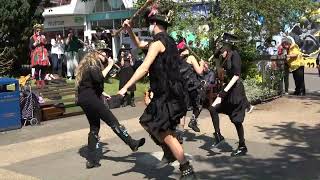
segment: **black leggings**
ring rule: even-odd
[[[213,107],[211,106],[207,109],[209,110],[212,121],[215,131],[215,133],[219,133],[220,135],[220,121],[217,109],[221,104],[219,105],[216,106],[218,107]],[[245,145],[244,133],[244,129],[242,123],[234,122],[233,123],[236,128],[239,140],[239,145]]]
[[[305,93],[305,87],[304,72],[304,66],[300,66],[298,69],[292,72],[296,88],[295,89],[296,92],[299,93]]]
[[[34,65],[35,70],[35,74],[33,75],[35,75],[35,79],[38,80],[44,80],[46,75],[46,71],[47,67],[45,66],[36,65],[35,67]]]
[[[193,114],[195,115],[195,119],[196,117],[197,119],[200,114],[200,99],[199,94],[197,90],[192,90],[190,93],[189,91],[190,103],[193,109]]]
[[[112,128],[116,126],[119,126],[119,123],[117,119],[109,109],[107,109],[102,100],[95,96],[91,96],[86,102],[81,102],[79,103],[81,107],[85,113],[87,118],[89,122],[90,128],[90,132],[92,132],[99,133],[100,127],[100,119],[105,122],[108,126]],[[81,95],[82,94],[78,95],[81,96]],[[81,97],[78,98],[81,99]]]

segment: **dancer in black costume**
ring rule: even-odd
[[[205,63],[202,59],[199,63],[193,55],[191,55],[185,44],[185,39],[181,37],[180,38],[177,47],[179,51],[181,58],[185,61],[184,65],[181,70],[183,74],[184,78],[187,82],[189,98],[190,98],[190,104],[192,107],[192,116],[190,119],[190,123],[189,121],[188,126],[196,132],[200,132],[200,130],[197,123],[197,117],[199,116],[201,109],[200,91],[202,86],[200,77],[203,73]],[[185,121],[185,117],[183,117],[179,126],[179,131],[181,131],[181,136],[184,129]],[[181,139],[180,142],[182,142]]]
[[[176,159],[180,162],[181,179],[196,179],[194,172],[192,167],[185,157],[183,148],[176,138],[175,133],[176,126],[180,123],[180,119],[186,114],[187,109],[186,98],[188,98],[187,91],[183,87],[183,82],[179,70],[179,66],[180,60],[178,50],[174,40],[167,34],[166,29],[170,25],[165,16],[156,13],[156,11],[146,12],[146,20],[149,24],[149,31],[153,36],[153,40],[150,44],[146,42],[140,41],[138,37],[134,34],[131,28],[130,21],[126,20],[123,25],[138,48],[148,48],[148,52],[145,59],[125,86],[119,92],[119,94],[124,95],[129,87],[143,77],[149,72],[150,87],[153,94],[151,101],[140,118],[140,123],[150,135],[157,145],[161,146],[164,152],[164,156],[170,163]]]
[[[214,135],[215,137],[215,142],[213,146],[217,147],[224,139],[220,132],[219,119],[219,113],[223,113],[229,116],[230,119],[235,126],[238,134],[239,140],[239,145],[237,149],[232,152],[231,156],[239,156],[247,154],[247,148],[245,144],[244,134],[243,123],[245,116],[246,109],[248,106],[248,101],[246,97],[244,87],[242,83],[240,78],[241,72],[241,61],[239,53],[235,50],[232,42],[237,38],[232,35],[225,33],[223,37],[223,41],[224,45],[216,50],[216,55],[221,57],[223,62],[223,66],[226,71],[227,78],[225,78],[227,82],[225,83],[227,84],[219,94],[213,103],[208,109],[211,115],[211,116],[215,131]]]
[[[97,156],[97,149],[96,147],[99,139],[98,135],[100,128],[100,119],[102,119],[117,135],[119,137],[130,147],[132,151],[137,151],[139,147],[145,143],[145,139],[135,140],[128,134],[124,126],[120,125],[118,121],[111,111],[105,107],[102,97],[104,86],[104,79],[112,67],[113,65],[113,59],[106,57],[106,52],[100,51],[88,53],[81,61],[77,69],[76,74],[76,84],[78,96],[77,104],[83,109],[89,122],[90,127],[90,131],[88,135],[88,151],[86,167],[89,168],[98,167],[100,166],[98,157]],[[108,65],[105,69],[103,63],[108,60]],[[119,101],[123,98],[120,96]]]

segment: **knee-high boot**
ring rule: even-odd
[[[134,92],[131,92],[130,95],[130,102],[129,103],[131,107],[136,107],[134,100]]]
[[[130,147],[133,152],[137,151],[139,147],[144,145],[145,141],[145,138],[142,138],[138,140],[132,139],[132,138],[128,133],[126,129],[123,125],[116,125],[112,127],[112,129],[122,141]]]
[[[101,166],[99,162],[98,153],[98,143],[99,139],[98,134],[99,133],[91,131],[88,135],[88,146],[87,161],[86,166],[88,169],[91,168],[97,167]]]

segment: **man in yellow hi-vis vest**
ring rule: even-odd
[[[304,96],[305,94],[305,90],[304,71],[304,60],[300,49],[298,45],[291,40],[290,38],[286,37],[282,39],[282,43],[285,49],[287,49],[288,54],[287,55],[287,62],[289,66],[289,71],[292,72],[295,84],[295,90],[294,95]]]

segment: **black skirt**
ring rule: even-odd
[[[245,95],[244,85],[241,81],[237,81],[234,85],[235,86],[230,89],[230,93],[223,99],[222,100],[221,104],[217,106],[217,111],[224,114],[228,115],[230,119],[233,123],[242,123],[244,120],[245,115],[245,111],[248,105],[248,102]]]
[[[122,68],[119,73],[119,90],[129,81],[132,76],[133,76],[134,72],[133,68],[130,66],[128,67]],[[129,90],[127,91],[134,91],[136,90],[136,86],[135,84],[133,85],[127,89]]]
[[[163,100],[167,98],[161,97],[153,97],[151,101],[140,118],[140,122],[143,126],[148,128],[148,132],[156,136],[161,132],[163,132],[169,130],[175,130],[177,125],[180,123],[180,119],[186,114],[187,108],[185,104],[183,104],[181,100],[172,99],[170,100]]]

